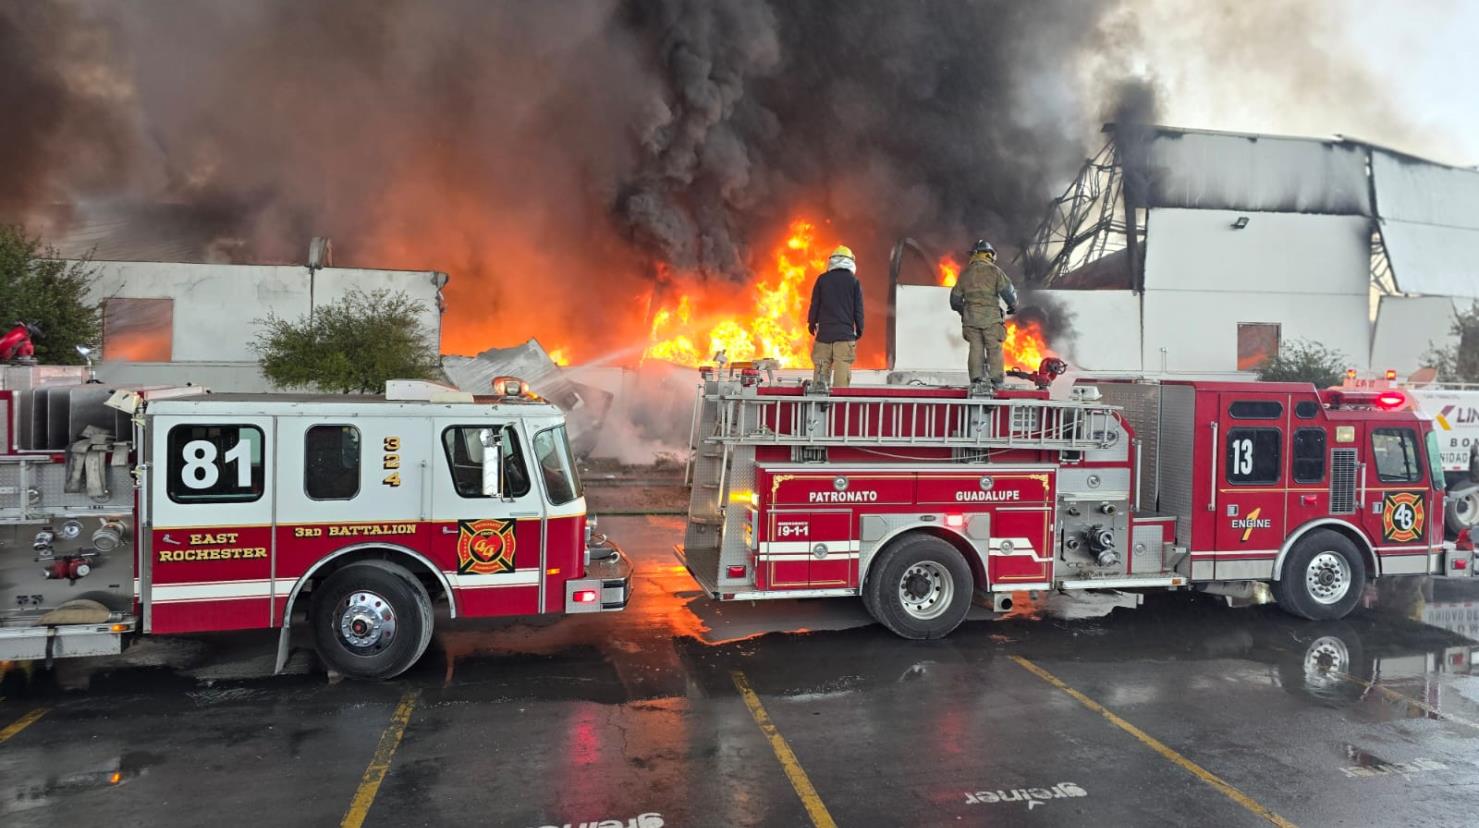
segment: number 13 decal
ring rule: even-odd
[[[1253,455],[1253,440],[1244,438],[1233,441],[1233,474],[1244,477],[1249,476],[1253,473],[1254,466]]]

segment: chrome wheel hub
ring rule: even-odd
[[[904,609],[911,617],[922,620],[932,619],[942,614],[950,605],[953,597],[954,585],[951,575],[941,564],[933,561],[921,561],[912,565],[904,572],[899,584],[899,598]]]
[[[338,616],[338,630],[340,637],[350,648],[375,652],[381,651],[393,641],[396,633],[396,617],[391,605],[382,597],[369,591],[357,591],[348,595],[340,604]]]
[[[1345,558],[1339,554],[1331,551],[1325,551],[1314,556],[1307,568],[1305,579],[1309,593],[1318,602],[1326,605],[1337,603],[1345,597],[1351,586],[1351,570]]]

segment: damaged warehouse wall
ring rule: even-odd
[[[257,321],[271,314],[292,320],[308,314],[313,307],[336,301],[352,290],[402,290],[425,307],[420,322],[434,343],[439,341],[441,328],[441,288],[448,276],[437,272],[350,268],[309,268],[304,266],[240,265],[120,261],[96,261],[90,297],[103,308],[103,365],[99,372],[111,381],[151,384],[199,384],[221,391],[263,391],[271,389],[259,370],[257,354],[250,348],[258,329]]]
[[[1305,338],[1339,350],[1357,370],[1394,368],[1405,374],[1417,369],[1430,343],[1447,344],[1454,300],[1424,301],[1424,295],[1479,298],[1479,172],[1454,168],[1344,138],[1324,139],[1225,133],[1141,125],[1109,127],[1110,143],[1057,202],[1039,230],[1038,242],[1015,264],[1047,263],[1042,277],[1059,303],[1074,312],[1073,340],[1052,343],[1076,363],[1090,370],[1215,373],[1248,370],[1278,341]],[[930,343],[936,329],[958,327],[957,316],[931,299],[909,296],[900,300],[901,318],[895,321],[901,353],[914,365],[952,366],[964,357],[950,336],[926,348],[901,344],[911,335]],[[926,314],[920,318],[902,319],[905,307]]]
[[[1280,341],[1296,338],[1314,339],[1346,355],[1354,366],[1365,371],[1369,344],[1369,222],[1365,217],[1225,210],[1153,209],[1149,211],[1145,277],[1142,367],[1152,371],[1231,371],[1239,369],[1240,331],[1251,325],[1278,325]]]

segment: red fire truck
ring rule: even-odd
[[[751,369],[736,379],[705,381],[695,408],[690,515],[680,559],[709,596],[727,600],[859,595],[872,615],[897,634],[911,638],[944,637],[962,621],[975,595],[1004,611],[1016,590],[1195,589],[1251,597],[1264,582],[1283,609],[1309,619],[1340,618],[1355,606],[1368,582],[1378,577],[1424,574],[1469,575],[1474,554],[1469,543],[1443,543],[1443,477],[1430,421],[1405,406],[1394,392],[1321,391],[1304,384],[1194,381],[1080,381],[1061,399],[1044,390],[1010,390],[994,398],[969,397],[960,387],[853,387],[815,395],[802,387],[767,384]]]
[[[329,667],[356,677],[390,677],[412,666],[429,645],[436,601],[454,618],[621,610],[626,605],[631,567],[611,543],[589,545],[585,503],[559,409],[529,394],[521,381],[500,377],[493,396],[477,397],[426,383],[392,382],[384,397],[209,394],[198,388],[114,389],[96,383],[0,392],[0,659],[39,659],[118,653],[129,635],[280,628],[278,670],[286,660],[293,611],[305,603],[317,650]]]

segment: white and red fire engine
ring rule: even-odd
[[[686,538],[678,556],[709,596],[725,600],[859,595],[877,620],[904,637],[945,636],[963,620],[975,594],[1005,610],[1014,591],[1095,589],[1134,590],[1191,588],[1251,597],[1261,581],[1286,611],[1311,619],[1340,618],[1354,607],[1371,579],[1396,575],[1471,573],[1472,546],[1443,542],[1443,475],[1430,421],[1404,405],[1395,392],[1320,391],[1306,384],[1196,381],[1079,381],[1058,399],[1045,390],[1007,390],[995,398],[970,397],[962,388],[885,386],[836,389],[829,394],[765,383],[753,368],[737,379],[707,379],[700,389],[694,419],[693,485]]]
[[[96,383],[0,392],[0,601],[0,659],[46,659],[120,652],[128,635],[281,628],[278,670],[286,660],[293,611],[305,603],[317,650],[330,668],[359,677],[389,677],[404,671],[423,654],[432,634],[434,602],[444,602],[451,618],[621,610],[627,603],[630,569],[625,557],[610,543],[589,546],[585,503],[559,408],[532,396],[518,380],[499,378],[493,396],[475,396],[420,382],[392,382],[385,397],[209,394],[198,388],[115,390]]]

